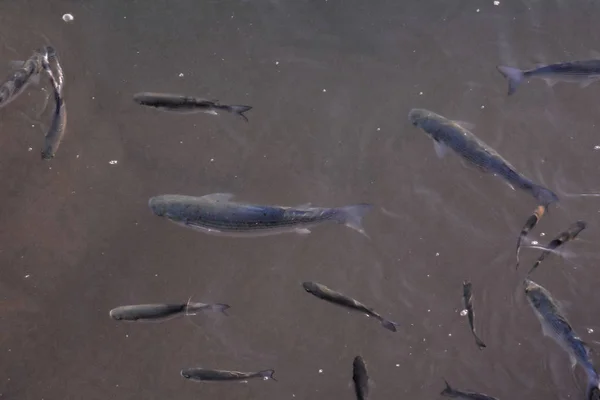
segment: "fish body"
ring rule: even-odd
[[[241,372],[237,371],[215,370],[196,368],[181,369],[181,374],[184,378],[196,381],[243,381],[254,378],[271,379],[276,380],[273,375],[275,371],[271,369],[255,372]]]
[[[358,400],[367,400],[369,392],[369,377],[367,371],[366,365],[361,356],[356,356],[353,362],[353,378],[355,393]]]
[[[56,53],[55,52],[53,57],[56,63],[57,77],[55,77],[47,61],[43,61],[43,69],[47,72],[52,85],[55,102],[55,108],[50,127],[45,136],[44,146],[41,153],[42,160],[49,160],[55,157],[56,153],[65,133],[67,122],[67,115],[66,104],[62,95],[62,91],[64,83],[64,74]]]
[[[30,58],[23,62],[19,61],[12,62],[14,70],[0,86],[0,108],[4,107],[18,97],[26,88],[30,83],[39,81],[40,74],[44,70],[43,63],[54,55],[54,49],[47,45],[46,47],[36,50]]]
[[[562,232],[558,235],[548,244],[547,249],[543,251],[529,272],[530,275],[539,265],[551,251],[557,248],[563,244],[569,241],[574,239],[586,228],[587,224],[586,222],[579,220],[574,223],[566,230]]]
[[[600,59],[594,59],[592,60],[587,60],[567,62],[540,66],[536,68],[528,70],[505,66],[498,66],[497,68],[501,74],[507,78],[509,86],[508,95],[513,94],[524,79],[531,78],[540,78],[544,80],[551,86],[560,81],[565,82],[579,83],[583,88],[600,78]]]
[[[310,228],[326,222],[335,222],[343,224],[361,233],[365,234],[362,224],[362,216],[373,207],[368,204],[362,204],[337,208],[323,208],[307,207],[293,208],[289,207],[246,204],[231,201],[234,195],[222,193],[216,193],[199,197],[179,195],[164,195],[153,197],[149,200],[149,206],[155,215],[164,217],[182,226],[188,227],[208,234],[238,237],[251,236],[264,236],[289,232],[304,234],[310,233]]]
[[[184,303],[178,304],[147,304],[122,306],[111,310],[109,314],[111,318],[121,321],[157,321],[169,319],[184,314],[193,314],[199,311],[210,310],[224,313],[230,307],[225,304]]]
[[[577,362],[583,368],[587,375],[588,379],[588,397],[599,391],[599,377],[590,355],[588,347],[575,332],[566,318],[561,312],[556,302],[548,291],[540,285],[526,278],[524,284],[525,293],[529,303],[540,321],[544,334],[550,337],[568,353],[572,361],[573,367]]]
[[[343,294],[335,291],[321,284],[313,282],[303,282],[303,287],[307,292],[321,299],[346,308],[364,313],[379,320],[383,327],[393,332],[397,331],[396,327],[398,324],[386,319],[372,309],[366,306],[358,301]]]
[[[469,400],[498,400],[495,398],[484,394],[473,392],[463,391],[457,390],[451,387],[449,383],[445,381],[446,386],[444,390],[440,394],[446,397],[457,398]]]
[[[475,331],[474,322],[474,314],[472,298],[472,284],[468,281],[463,281],[463,294],[464,306],[467,311],[468,319],[471,331],[475,339],[477,346],[481,349],[486,347],[485,343],[479,338]]]
[[[134,101],[141,105],[153,107],[163,111],[175,112],[184,114],[201,112],[210,114],[217,115],[219,111],[224,111],[236,114],[248,121],[247,117],[243,113],[250,110],[253,107],[242,105],[222,105],[216,100],[209,100],[201,98],[175,94],[164,93],[142,92],[134,95]]]

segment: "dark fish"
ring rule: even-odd
[[[331,289],[321,284],[313,282],[304,282],[302,285],[306,291],[321,299],[344,307],[350,309],[362,312],[380,321],[385,328],[393,332],[397,331],[396,327],[398,324],[384,318],[372,309],[357,301]]]
[[[271,379],[275,381],[277,380],[273,377],[275,371],[271,369],[255,372],[243,372],[219,370],[213,370],[198,368],[190,368],[186,369],[182,369],[181,374],[184,378],[196,381],[242,381],[253,378],[263,378],[264,380]]]
[[[526,237],[530,230],[534,228],[545,213],[547,208],[546,206],[541,205],[537,206],[533,213],[528,219],[524,225],[520,233],[517,241],[516,252],[516,268],[518,268],[520,261],[519,257],[521,245],[524,238]]]
[[[165,111],[181,113],[195,113],[200,112],[217,115],[217,111],[226,111],[238,115],[248,122],[247,118],[243,113],[250,110],[253,107],[242,105],[220,105],[217,100],[209,100],[201,98],[187,96],[174,94],[162,93],[142,92],[134,95],[134,101],[139,104],[156,108]]]
[[[55,60],[57,72],[57,78],[55,78],[48,61],[43,61],[43,68],[47,73],[53,88],[55,103],[55,108],[52,121],[49,129],[45,136],[45,143],[41,154],[42,160],[49,160],[55,157],[56,152],[64,136],[67,122],[67,117],[66,104],[63,99],[62,92],[64,81],[64,74],[56,53],[51,57]]]
[[[464,306],[467,311],[468,319],[471,331],[480,350],[486,347],[485,343],[478,337],[475,331],[474,322],[474,314],[472,300],[472,284],[468,281],[463,281],[463,292]]]
[[[353,362],[353,379],[356,396],[358,400],[367,400],[369,392],[369,378],[364,360],[360,356],[356,356]]]
[[[565,243],[576,238],[581,231],[585,229],[587,225],[586,222],[579,220],[572,224],[567,230],[562,232],[558,235],[548,244],[547,249],[543,251],[529,272],[530,275],[539,265],[551,251],[555,249]]]
[[[440,394],[446,397],[467,399],[474,400],[498,400],[495,398],[484,394],[473,392],[463,391],[457,390],[451,387],[449,383],[445,380],[446,387]]]
[[[599,386],[600,380],[592,361],[588,347],[574,331],[565,316],[563,316],[556,302],[545,288],[526,278],[524,285],[526,296],[533,310],[540,321],[544,335],[551,337],[554,340],[569,354],[573,368],[578,362],[586,373],[588,378],[588,398],[593,397],[600,390]]]
[[[194,314],[199,311],[203,311],[208,310],[222,313],[226,315],[226,311],[231,306],[224,304],[185,303],[180,304],[153,304],[131,305],[118,307],[110,311],[109,316],[115,320],[136,321],[151,321],[164,320],[185,314]]]
[[[362,216],[373,207],[367,204],[362,204],[336,208],[330,208],[266,206],[232,202],[233,194],[217,193],[198,197],[179,195],[164,195],[153,197],[149,200],[149,206],[156,216],[165,217],[174,222],[186,227],[192,228],[205,233],[228,236],[264,236],[287,232],[293,232],[301,234],[310,233],[310,228],[326,222],[336,222],[347,226],[361,233],[365,234],[362,224]]]
[[[592,60],[577,61],[540,66],[536,68],[528,70],[522,70],[513,67],[501,66],[496,67],[500,73],[508,79],[508,95],[513,94],[524,79],[537,77],[543,79],[551,86],[560,81],[565,82],[572,82],[579,83],[581,87],[586,87],[593,82],[600,79],[600,60],[596,59]]]
[[[24,61],[15,61],[11,63],[14,70],[0,86],[0,108],[5,106],[19,96],[31,82],[35,83],[39,82],[41,72],[44,70],[43,63],[54,55],[54,49],[47,45],[46,47],[36,50],[28,60]]]

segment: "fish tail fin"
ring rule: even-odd
[[[342,223],[351,228],[366,236],[367,236],[362,225],[362,220],[365,214],[371,210],[373,206],[370,204],[363,203],[361,204],[343,207],[339,209],[340,213],[337,213],[337,219],[339,223]]]
[[[586,400],[600,400],[600,381],[598,375],[595,370],[591,369],[593,370],[588,372],[589,377],[588,380],[588,386]]]
[[[228,316],[227,310],[231,307],[229,305],[220,303],[215,303],[217,304],[211,304],[210,307],[211,311],[218,312],[219,312],[225,315],[226,316]]]
[[[446,386],[442,392],[439,394],[444,395],[448,395],[452,394],[454,390],[453,389],[447,381],[447,380],[444,379],[445,384]]]
[[[276,372],[272,369],[268,369],[270,370],[264,370],[259,372],[258,374],[265,379],[271,379],[275,381],[277,381],[278,380],[274,378],[274,373]]]
[[[497,66],[498,71],[506,78],[508,79],[508,95],[512,95],[516,91],[517,87],[521,84],[524,78],[524,71],[517,68],[505,66]]]
[[[241,105],[228,105],[230,106],[226,106],[228,111],[232,113],[236,114],[243,118],[246,122],[248,122],[248,118],[243,114],[253,108],[251,106]]]
[[[538,185],[533,185],[532,189],[532,193],[535,198],[541,205],[546,206],[559,201],[558,196],[552,191],[542,186]]]
[[[475,340],[478,347],[481,350],[487,347],[485,343],[475,334],[474,333]]]
[[[397,328],[398,324],[392,321],[382,318],[381,321],[381,325],[385,328],[393,332],[397,332],[396,326]]]

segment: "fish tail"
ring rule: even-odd
[[[397,332],[396,326],[397,328],[398,324],[392,321],[382,318],[381,319],[381,323],[383,327],[393,332]]]
[[[214,304],[210,305],[211,312],[212,311],[217,312],[220,312],[225,315],[228,316],[227,310],[231,307],[230,306],[226,304],[218,303],[216,304]]]
[[[248,118],[243,114],[253,108],[251,106],[241,105],[228,105],[230,106],[226,106],[227,111],[238,115],[243,118],[246,122],[248,122]]]
[[[362,203],[364,204],[353,205],[340,208],[336,214],[338,223],[342,223],[351,228],[366,236],[366,232],[364,230],[362,226],[362,220],[365,214],[371,210],[373,206],[370,204]]]
[[[517,262],[516,263],[516,269],[519,265],[519,255],[522,242],[524,238],[529,232],[530,230],[534,228],[539,221],[547,210],[546,206],[540,205],[534,211],[532,215],[528,218],[521,231],[517,240],[516,255]]]
[[[508,95],[512,95],[516,91],[517,87],[521,84],[524,78],[524,71],[517,68],[505,66],[497,66],[498,71],[506,78],[508,79]]]
[[[275,381],[277,381],[278,380],[274,378],[274,373],[276,372],[272,369],[268,369],[270,370],[265,370],[258,372],[259,375],[265,379],[271,379]]]
[[[480,350],[481,350],[487,347],[485,343],[474,333],[473,332],[475,339],[476,343]]]
[[[586,397],[586,400],[600,400],[600,381],[598,375],[595,370],[591,369],[593,370],[588,372],[589,377],[588,378],[588,385]]]
[[[451,395],[454,391],[453,389],[447,381],[447,380],[444,379],[445,384],[446,386],[442,392],[439,394],[444,395]]]

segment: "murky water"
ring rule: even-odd
[[[445,379],[458,388],[481,391],[500,398],[582,398],[586,381],[579,368],[572,372],[567,355],[543,333],[522,292],[521,280],[540,250],[522,250],[523,270],[514,270],[514,247],[518,231],[536,204],[527,194],[513,191],[500,180],[467,167],[454,154],[438,160],[428,137],[408,123],[407,112],[414,107],[427,108],[451,118],[475,123],[473,131],[524,174],[556,191],[562,200],[535,229],[531,238],[544,244],[578,218],[590,223],[578,240],[565,246],[567,260],[551,254],[533,278],[560,299],[574,328],[588,342],[598,341],[597,295],[600,198],[563,195],[599,190],[598,83],[583,89],[569,83],[550,87],[536,79],[508,98],[506,82],[495,68],[499,63],[529,68],[537,63],[592,58],[592,50],[600,50],[600,5],[587,1],[416,1],[294,0],[248,1],[39,1],[0,2],[1,60],[25,59],[48,38],[60,54],[66,78],[65,94],[69,115],[67,134],[55,160],[42,163],[39,153],[51,106],[38,119],[49,84],[34,87],[0,113],[1,187],[0,206],[0,394],[8,399],[261,398],[267,399],[352,398],[351,367],[353,356],[363,355],[374,383],[372,398],[436,398]],[[306,236],[289,235],[249,239],[213,237],[179,227],[151,214],[146,202],[150,196],[167,193],[200,195],[232,191],[238,200],[266,204],[334,206],[368,201],[379,206],[364,221],[370,240],[343,226],[324,225]],[[120,324],[108,318],[109,309],[124,304],[187,300],[191,295],[195,301],[230,303],[230,316],[206,315],[158,324]],[[229,115],[174,115],[140,107],[131,98],[139,90],[184,93],[252,107],[248,123]],[[373,321],[322,302],[303,292],[301,281],[317,281],[355,297],[402,325],[396,335]],[[275,368],[278,382],[253,381],[246,384],[194,384],[178,375],[182,367],[252,370]],[[463,279],[473,281],[477,329],[488,348],[479,352],[461,312]],[[76,17],[69,25],[60,18],[67,11]]]

